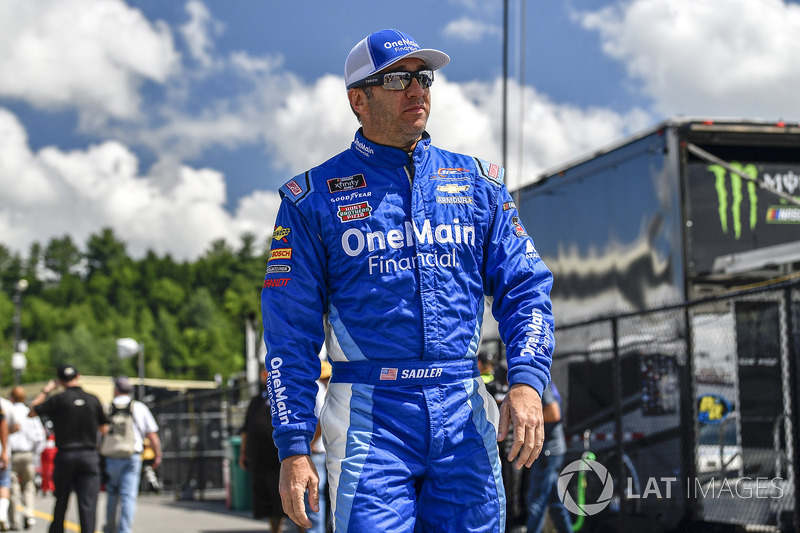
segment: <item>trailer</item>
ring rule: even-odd
[[[800,358],[800,125],[780,122],[675,118],[546,174],[514,193],[519,214],[555,279],[552,295],[556,324],[556,348],[551,373],[561,392],[570,450],[565,464],[583,461],[562,475],[566,501],[579,507],[578,527],[586,531],[686,530],[705,523],[733,529],[800,530],[795,449],[800,449],[798,433],[798,362]]]

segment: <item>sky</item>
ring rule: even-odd
[[[191,261],[204,254],[213,240],[224,239],[235,248],[246,231],[265,244],[273,229],[280,184],[349,147],[358,125],[347,104],[343,78],[344,61],[351,48],[368,33],[393,27],[411,34],[423,47],[440,49],[451,55],[451,63],[436,73],[428,129],[435,145],[502,164],[503,2],[480,0],[408,0],[402,2],[292,0],[0,0],[0,243],[25,257],[31,244],[69,235],[79,247],[103,228],[110,226],[135,258],[149,251]],[[532,182],[547,171],[676,116],[716,117],[800,121],[797,93],[800,80],[800,0],[566,0],[539,2],[509,0],[507,183],[511,190]]]

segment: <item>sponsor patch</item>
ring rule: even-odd
[[[445,197],[436,196],[437,203],[446,204],[473,204],[473,197],[469,196]]]
[[[464,175],[469,173],[469,170],[464,168],[439,168],[436,175],[438,178],[445,179],[450,179],[464,177]]]
[[[540,258],[538,257],[540,257],[533,244],[529,239],[526,244],[526,258],[530,260],[535,260]]]
[[[767,223],[774,224],[796,224],[800,223],[800,208],[792,206],[770,206],[767,212],[766,219]]]
[[[266,279],[263,286],[264,288],[281,287],[286,286],[291,279],[292,278],[277,278],[273,279]]]
[[[267,271],[266,269],[266,274],[287,273],[291,272],[292,268],[288,265],[275,265],[273,266],[268,266]]]
[[[372,208],[368,202],[361,202],[359,203],[343,206],[339,206],[337,215],[341,220],[343,222],[347,222],[364,219],[370,216]]]
[[[380,375],[379,379],[382,381],[387,380],[391,380],[393,381],[397,379],[398,369],[396,368],[381,368]]]
[[[274,228],[273,239],[277,241],[282,241],[288,243],[287,237],[291,231],[290,228],[285,228],[281,226],[278,226]]]
[[[449,184],[437,186],[436,190],[439,192],[443,192],[449,194],[454,194],[467,191],[470,187],[470,185],[458,185],[453,183],[449,183]]]
[[[352,176],[340,178],[335,178],[327,180],[329,192],[333,194],[366,187],[366,181],[363,174],[358,174]]]
[[[488,172],[489,177],[496,179],[499,177],[500,168],[498,165],[494,164],[490,164]]]
[[[296,180],[290,180],[286,185],[287,187],[294,196],[299,196],[303,191],[301,187],[294,181]]]
[[[512,217],[512,220],[511,220],[514,232],[517,237],[522,237],[527,235],[527,234],[518,217]]]
[[[276,249],[271,249],[270,254],[268,261],[272,261],[274,259],[291,259],[292,255],[292,248],[280,248]]]
[[[513,209],[516,209],[516,206],[514,202],[512,201],[508,201],[510,202],[505,202],[503,205],[503,210],[506,211]]]

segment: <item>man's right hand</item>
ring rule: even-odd
[[[309,455],[298,455],[288,457],[281,462],[279,489],[284,512],[299,526],[307,529],[311,528],[312,524],[306,513],[304,499],[305,494],[308,490],[310,507],[315,512],[319,512],[319,477],[315,467]]]

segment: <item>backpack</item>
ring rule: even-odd
[[[109,419],[108,429],[103,438],[100,450],[100,454],[105,457],[114,458],[129,458],[133,456],[135,452],[135,433],[134,421],[131,409],[133,400],[123,407],[118,407],[112,403]]]

